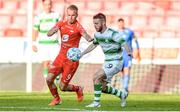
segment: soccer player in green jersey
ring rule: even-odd
[[[59,52],[60,49],[59,44],[60,44],[58,40],[59,39],[59,35],[58,33],[52,36],[53,37],[48,37],[47,34],[48,32],[61,18],[59,14],[59,13],[53,11],[52,8],[52,0],[42,0],[43,10],[41,13],[36,16],[35,15],[34,21],[33,38],[32,36],[33,43],[32,47],[33,51],[38,53],[38,57],[39,61],[41,61],[43,65],[43,74],[45,78],[47,77],[48,73],[48,66],[50,63],[50,62],[54,60]],[[58,81],[58,78],[57,79]]]
[[[119,33],[119,32],[107,27],[106,24],[106,17],[104,14],[100,13],[99,13],[94,16],[93,17],[93,21],[96,31],[94,35],[94,40],[92,44],[85,50],[82,52],[81,57],[86,54],[88,53],[97,47],[97,45],[100,45],[102,49],[105,56],[105,61],[101,69],[98,70],[95,74],[93,79],[94,87],[94,101],[90,104],[85,107],[100,107],[100,99],[102,91],[104,93],[115,95],[118,96],[121,100],[125,99],[127,96],[127,95],[126,91],[122,91],[115,88],[109,85],[108,83],[110,83],[112,78],[114,75],[122,70],[123,61],[122,58],[122,48],[123,46],[131,56],[131,52],[125,41],[121,36]]]

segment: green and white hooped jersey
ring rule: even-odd
[[[43,12],[43,13],[38,14],[40,15],[35,16],[34,23],[34,28],[36,31],[37,29],[39,33],[38,36],[38,42],[41,44],[49,44],[58,43],[58,33],[57,33],[50,37],[47,36],[48,31],[60,20],[60,16],[59,14],[55,12],[47,13]]]
[[[121,60],[122,60],[122,48],[121,48],[124,43],[125,45],[125,41],[121,36],[118,31],[115,30],[110,28],[107,28],[105,32],[101,33],[100,32],[96,32],[94,35],[94,39],[93,43],[95,44],[99,44],[101,47],[105,55],[105,61]]]

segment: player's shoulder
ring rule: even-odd
[[[120,32],[116,29],[112,28],[108,28],[108,31],[111,32],[117,33]]]
[[[63,24],[63,25],[67,25],[67,23],[68,25],[67,20],[63,19],[61,19],[57,22]]]
[[[76,23],[75,23],[77,27],[82,27],[81,23],[77,20],[76,19]]]
[[[51,15],[58,17],[61,15],[57,12],[55,11],[54,10],[53,12],[52,10]]]
[[[111,28],[109,28],[108,31],[114,36],[119,36],[120,34],[120,33],[117,29]]]
[[[99,32],[95,32],[94,35],[95,38],[97,38],[100,33]]]
[[[129,28],[126,27],[124,30],[126,33],[133,33],[133,30]]]
[[[111,35],[116,37],[121,35],[119,31],[113,28],[108,28],[108,32],[111,34],[113,34]]]
[[[47,18],[47,14],[46,13],[42,11],[43,12],[38,12],[35,17],[40,19],[44,18]]]
[[[43,17],[44,13],[45,12],[36,12],[38,13],[34,16],[39,18],[42,17]]]
[[[59,15],[59,13],[55,11],[52,11],[51,14],[58,15]]]

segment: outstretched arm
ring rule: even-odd
[[[141,61],[140,50],[139,44],[136,36],[134,38],[135,45],[136,43],[136,47],[137,48],[133,49],[133,57],[138,60],[138,63]]]
[[[136,48],[139,49],[139,44],[136,36],[134,36],[134,40],[136,45]]]
[[[92,43],[92,44],[87,47],[89,48],[87,48],[81,53],[81,57],[86,54],[90,52],[96,48],[97,46],[97,45]]]
[[[58,27],[54,27],[48,31],[47,36],[49,36],[49,37],[53,35],[57,32],[59,28]]]
[[[93,39],[86,31],[82,33],[82,36],[89,42],[93,41]]]

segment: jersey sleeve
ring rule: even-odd
[[[95,35],[94,33],[94,35],[93,44],[98,45],[99,43],[97,37]]]
[[[61,20],[57,22],[53,28],[57,28],[55,27],[59,28],[62,27],[63,23],[63,20]]]
[[[126,43],[124,38],[122,37],[120,33],[116,32],[112,34],[113,40],[118,43],[122,46]]]
[[[133,31],[131,29],[127,29],[128,33],[133,40],[135,36]]]
[[[33,28],[38,31],[40,31],[40,21],[39,16],[35,16],[34,19],[34,23]]]
[[[134,33],[131,29],[130,34],[132,39],[136,38],[135,37]]]
[[[84,32],[86,32],[82,25],[78,23],[77,26],[78,29],[81,35],[83,35]]]

